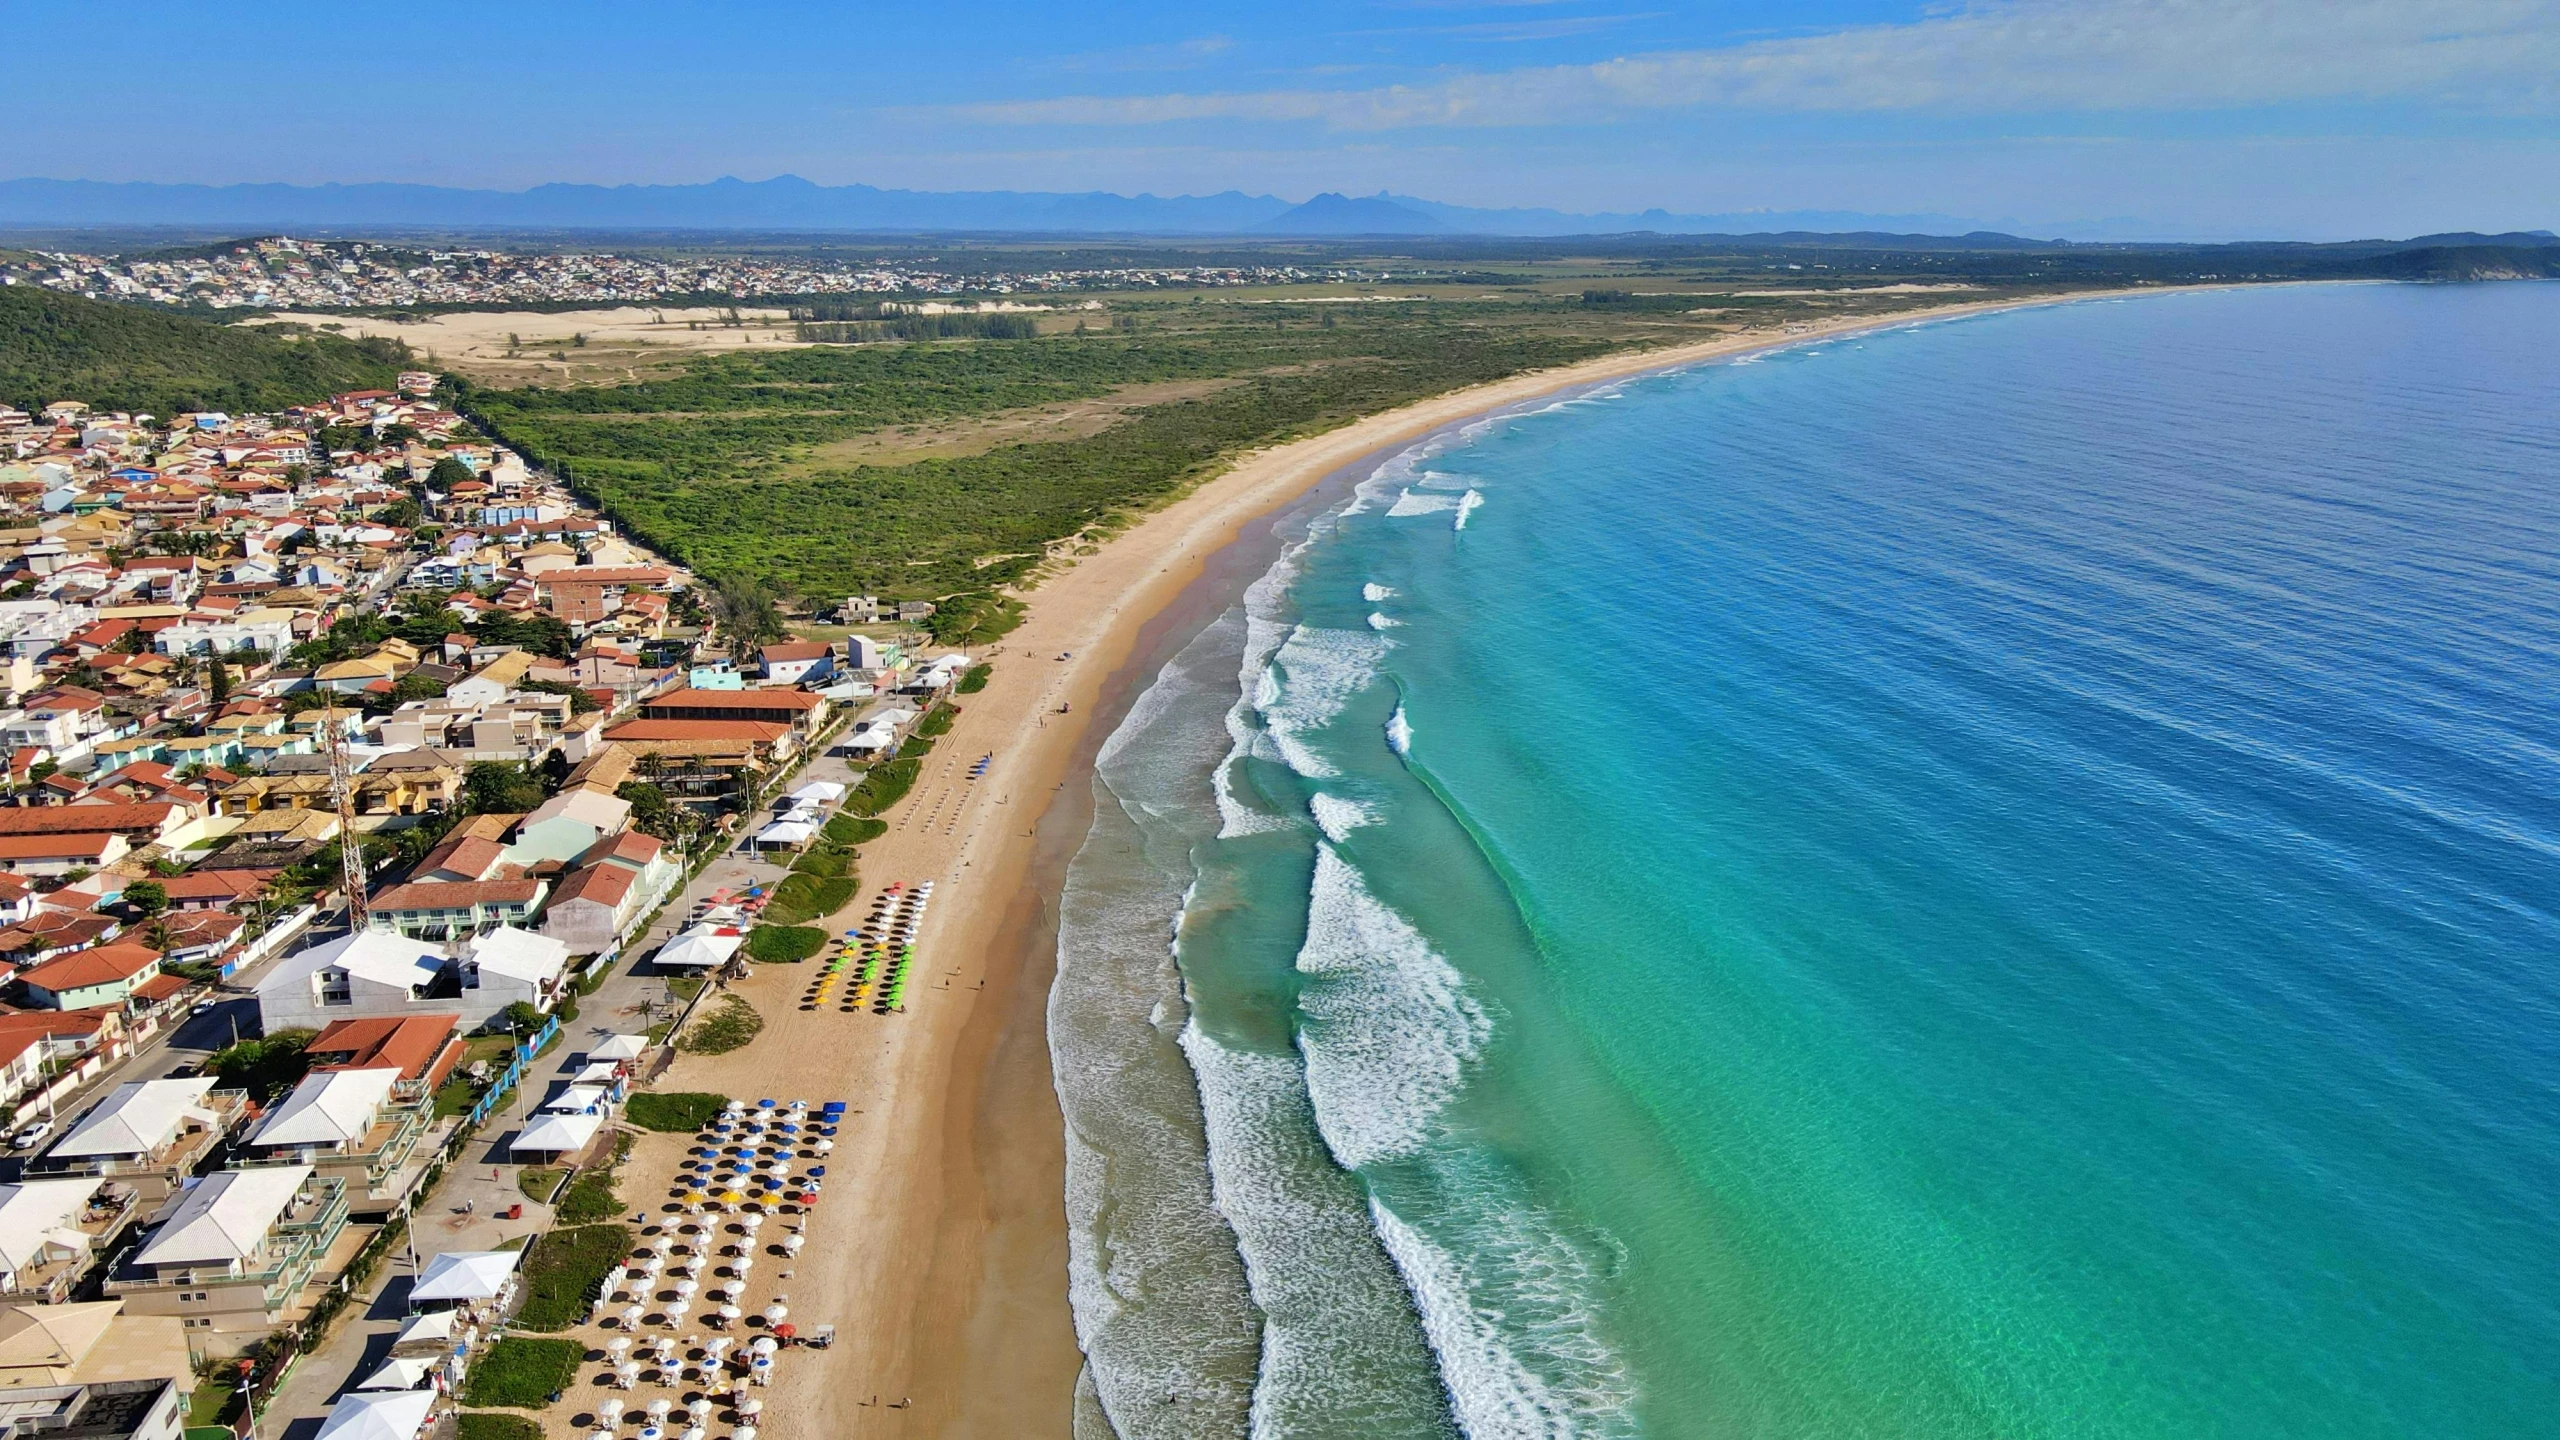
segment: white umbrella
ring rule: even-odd
[[[622,1313],[621,1322],[625,1328],[637,1328],[641,1322],[646,1310],[642,1305],[630,1305]]]
[[[733,1432],[732,1440],[756,1440],[758,1432],[755,1426],[748,1425],[742,1425]]]
[[[673,1401],[662,1397],[654,1400],[647,1406],[647,1412],[653,1421],[663,1421],[673,1409]]]
[[[687,1404],[688,1414],[698,1422],[710,1416],[714,1407],[708,1397],[697,1397]]]
[[[760,1357],[770,1357],[778,1348],[778,1340],[767,1336],[758,1338],[752,1343],[751,1352]]]
[[[606,1348],[618,1361],[621,1356],[630,1349],[632,1342],[631,1338],[627,1336],[617,1336],[608,1341]]]
[[[667,1303],[666,1312],[670,1328],[674,1328],[691,1309],[691,1301],[683,1299],[678,1299]]]
[[[691,1279],[679,1279],[674,1282],[673,1288],[678,1297],[689,1297],[698,1289],[697,1282]]]
[[[600,1429],[591,1433],[588,1440],[615,1440],[615,1432],[609,1429]]]
[[[742,1228],[751,1235],[762,1227],[765,1222],[765,1216],[758,1214],[745,1217],[741,1222]]]
[[[742,1317],[743,1312],[739,1307],[733,1304],[724,1304],[715,1312],[723,1323],[734,1323]]]
[[[733,1263],[733,1268],[741,1277],[753,1269],[756,1260],[752,1254],[742,1254]]]
[[[750,1418],[760,1415],[763,1405],[760,1400],[750,1398],[739,1401],[737,1408],[739,1413],[743,1418]]]
[[[615,1372],[621,1388],[628,1389],[635,1385],[642,1368],[638,1363],[626,1361],[616,1367]]]
[[[654,1238],[649,1248],[659,1256],[664,1256],[672,1250],[674,1245],[674,1238],[670,1235],[662,1233]]]
[[[784,1238],[781,1243],[787,1256],[796,1256],[802,1248],[805,1239],[802,1235],[794,1234]]]
[[[707,1440],[707,1431],[699,1425],[689,1427],[683,1431],[680,1440]]]
[[[787,1317],[789,1313],[788,1307],[778,1300],[768,1306],[763,1313],[766,1320],[772,1323],[778,1323]]]

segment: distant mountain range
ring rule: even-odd
[[[1386,194],[1357,198],[1329,192],[1302,203],[1242,192],[1173,196],[995,191],[936,192],[822,185],[788,175],[754,182],[727,177],[705,184],[602,186],[552,183],[523,191],[476,190],[401,183],[302,186],[277,184],[207,185],[34,179],[0,181],[0,227],[209,226],[249,229],[527,229],[1085,233],[1169,235],[1382,236],[1475,235],[1531,237],[1638,232],[1700,234],[1844,231],[1956,234],[1988,228],[1980,222],[1948,216],[1798,211],[1698,215],[1667,212],[1579,214],[1549,209],[1483,209]]]

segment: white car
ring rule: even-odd
[[[21,1129],[13,1138],[11,1143],[13,1149],[24,1150],[33,1148],[52,1132],[53,1122],[48,1119],[37,1121]]]

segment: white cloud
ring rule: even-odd
[[[2560,6],[2544,0],[2011,0],[1974,5],[1919,21],[1585,64],[1448,75],[1421,83],[1365,89],[1073,97],[951,106],[940,114],[981,124],[1142,125],[1220,119],[1309,122],[1340,130],[1589,123],[1645,112],[1715,108],[1758,111],[1999,113],[2222,110],[2287,104],[2406,102],[2508,112],[2548,112],[2560,98]]]

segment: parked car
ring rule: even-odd
[[[212,999],[207,999],[195,1003],[190,1010],[190,1015],[198,1017],[214,1013],[219,1007],[220,1002]]]
[[[33,1148],[44,1140],[53,1130],[53,1120],[43,1119],[32,1123],[20,1130],[11,1140],[12,1149],[24,1150]]]

